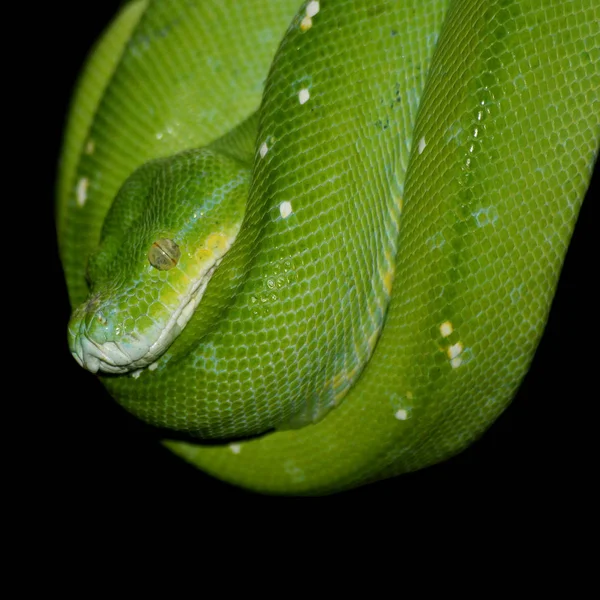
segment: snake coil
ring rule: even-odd
[[[125,5],[96,46],[80,78],[66,132],[58,186],[57,221],[61,255],[74,314],[69,326],[71,350],[83,367],[100,372],[107,390],[128,410],[149,423],[176,430],[198,440],[164,442],[174,453],[223,480],[265,493],[302,494],[331,493],[433,464],[459,452],[480,435],[510,402],[528,368],[544,328],[563,261],[600,145],[600,6],[596,0],[313,0],[306,2],[136,0]]]

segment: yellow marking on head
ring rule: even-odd
[[[232,237],[222,232],[216,232],[209,235],[206,239],[204,244],[193,250],[193,254],[187,253],[188,257],[196,267],[201,269],[215,261],[221,259],[231,246]]]
[[[229,237],[223,233],[212,233],[206,238],[205,246],[207,249],[216,251],[220,254],[224,253],[228,248],[230,244],[229,241]]]
[[[208,260],[212,257],[213,253],[213,251],[208,249],[204,247],[199,247],[194,254],[194,259],[199,262],[204,262]]]

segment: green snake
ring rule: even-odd
[[[527,371],[544,328],[564,258],[600,145],[600,5],[597,0],[312,0],[299,5],[298,0],[137,0],[125,4],[94,48],[76,89],[65,135],[58,182],[57,225],[61,256],[73,311],[68,327],[69,348],[80,365],[96,373],[118,403],[146,422],[178,432],[166,447],[190,463],[224,481],[263,493],[307,495],[336,492],[419,469],[454,456],[482,434],[508,405]]]

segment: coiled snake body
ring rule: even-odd
[[[146,421],[199,439],[165,442],[172,451],[218,478],[265,493],[328,494],[430,465],[459,452],[485,430],[508,404],[528,368],[545,323],[569,240],[592,172],[600,140],[600,6],[596,0],[391,0],[243,2],[138,0],[124,6],[91,55],[76,92],[65,138],[58,188],[57,221],[62,259],[74,312],[69,327],[69,343],[75,359],[92,372],[103,371],[103,383],[123,406]]]

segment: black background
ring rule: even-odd
[[[19,392],[20,406],[28,412],[18,437],[32,452],[21,468],[39,494],[50,494],[61,506],[61,514],[87,522],[111,510],[123,511],[134,519],[144,519],[146,513],[161,514],[165,505],[181,508],[181,519],[195,519],[189,508],[214,510],[235,506],[244,511],[310,503],[320,508],[390,506],[414,519],[433,510],[450,519],[459,505],[463,515],[517,510],[525,515],[555,514],[557,520],[571,518],[586,501],[593,470],[588,423],[598,395],[595,380],[599,321],[592,311],[592,280],[597,280],[598,269],[592,246],[592,197],[598,193],[598,170],[580,216],[545,333],[531,369],[513,403],[480,440],[462,454],[442,464],[418,472],[337,495],[315,499],[265,497],[245,492],[214,480],[176,458],[158,444],[156,432],[128,415],[111,400],[95,377],[79,368],[70,356],[66,342],[66,326],[70,310],[56,249],[53,208],[56,168],[64,120],[76,76],[91,45],[117,9],[118,2],[100,2],[93,5],[81,3],[78,8],[54,2],[37,10],[36,23],[23,38],[22,47],[31,51],[23,66],[28,72],[16,87],[16,110],[27,104],[28,112],[16,125],[29,153],[35,145],[36,169],[23,168],[29,196],[19,195],[17,203],[35,223],[34,264],[41,265],[45,276],[32,278],[28,269],[21,269],[22,277],[33,283],[26,299],[33,316],[31,323],[44,328],[43,341],[32,334],[15,367],[25,367],[25,388]],[[31,427],[41,426],[42,434],[31,435]],[[26,197],[36,198],[33,209]]]

